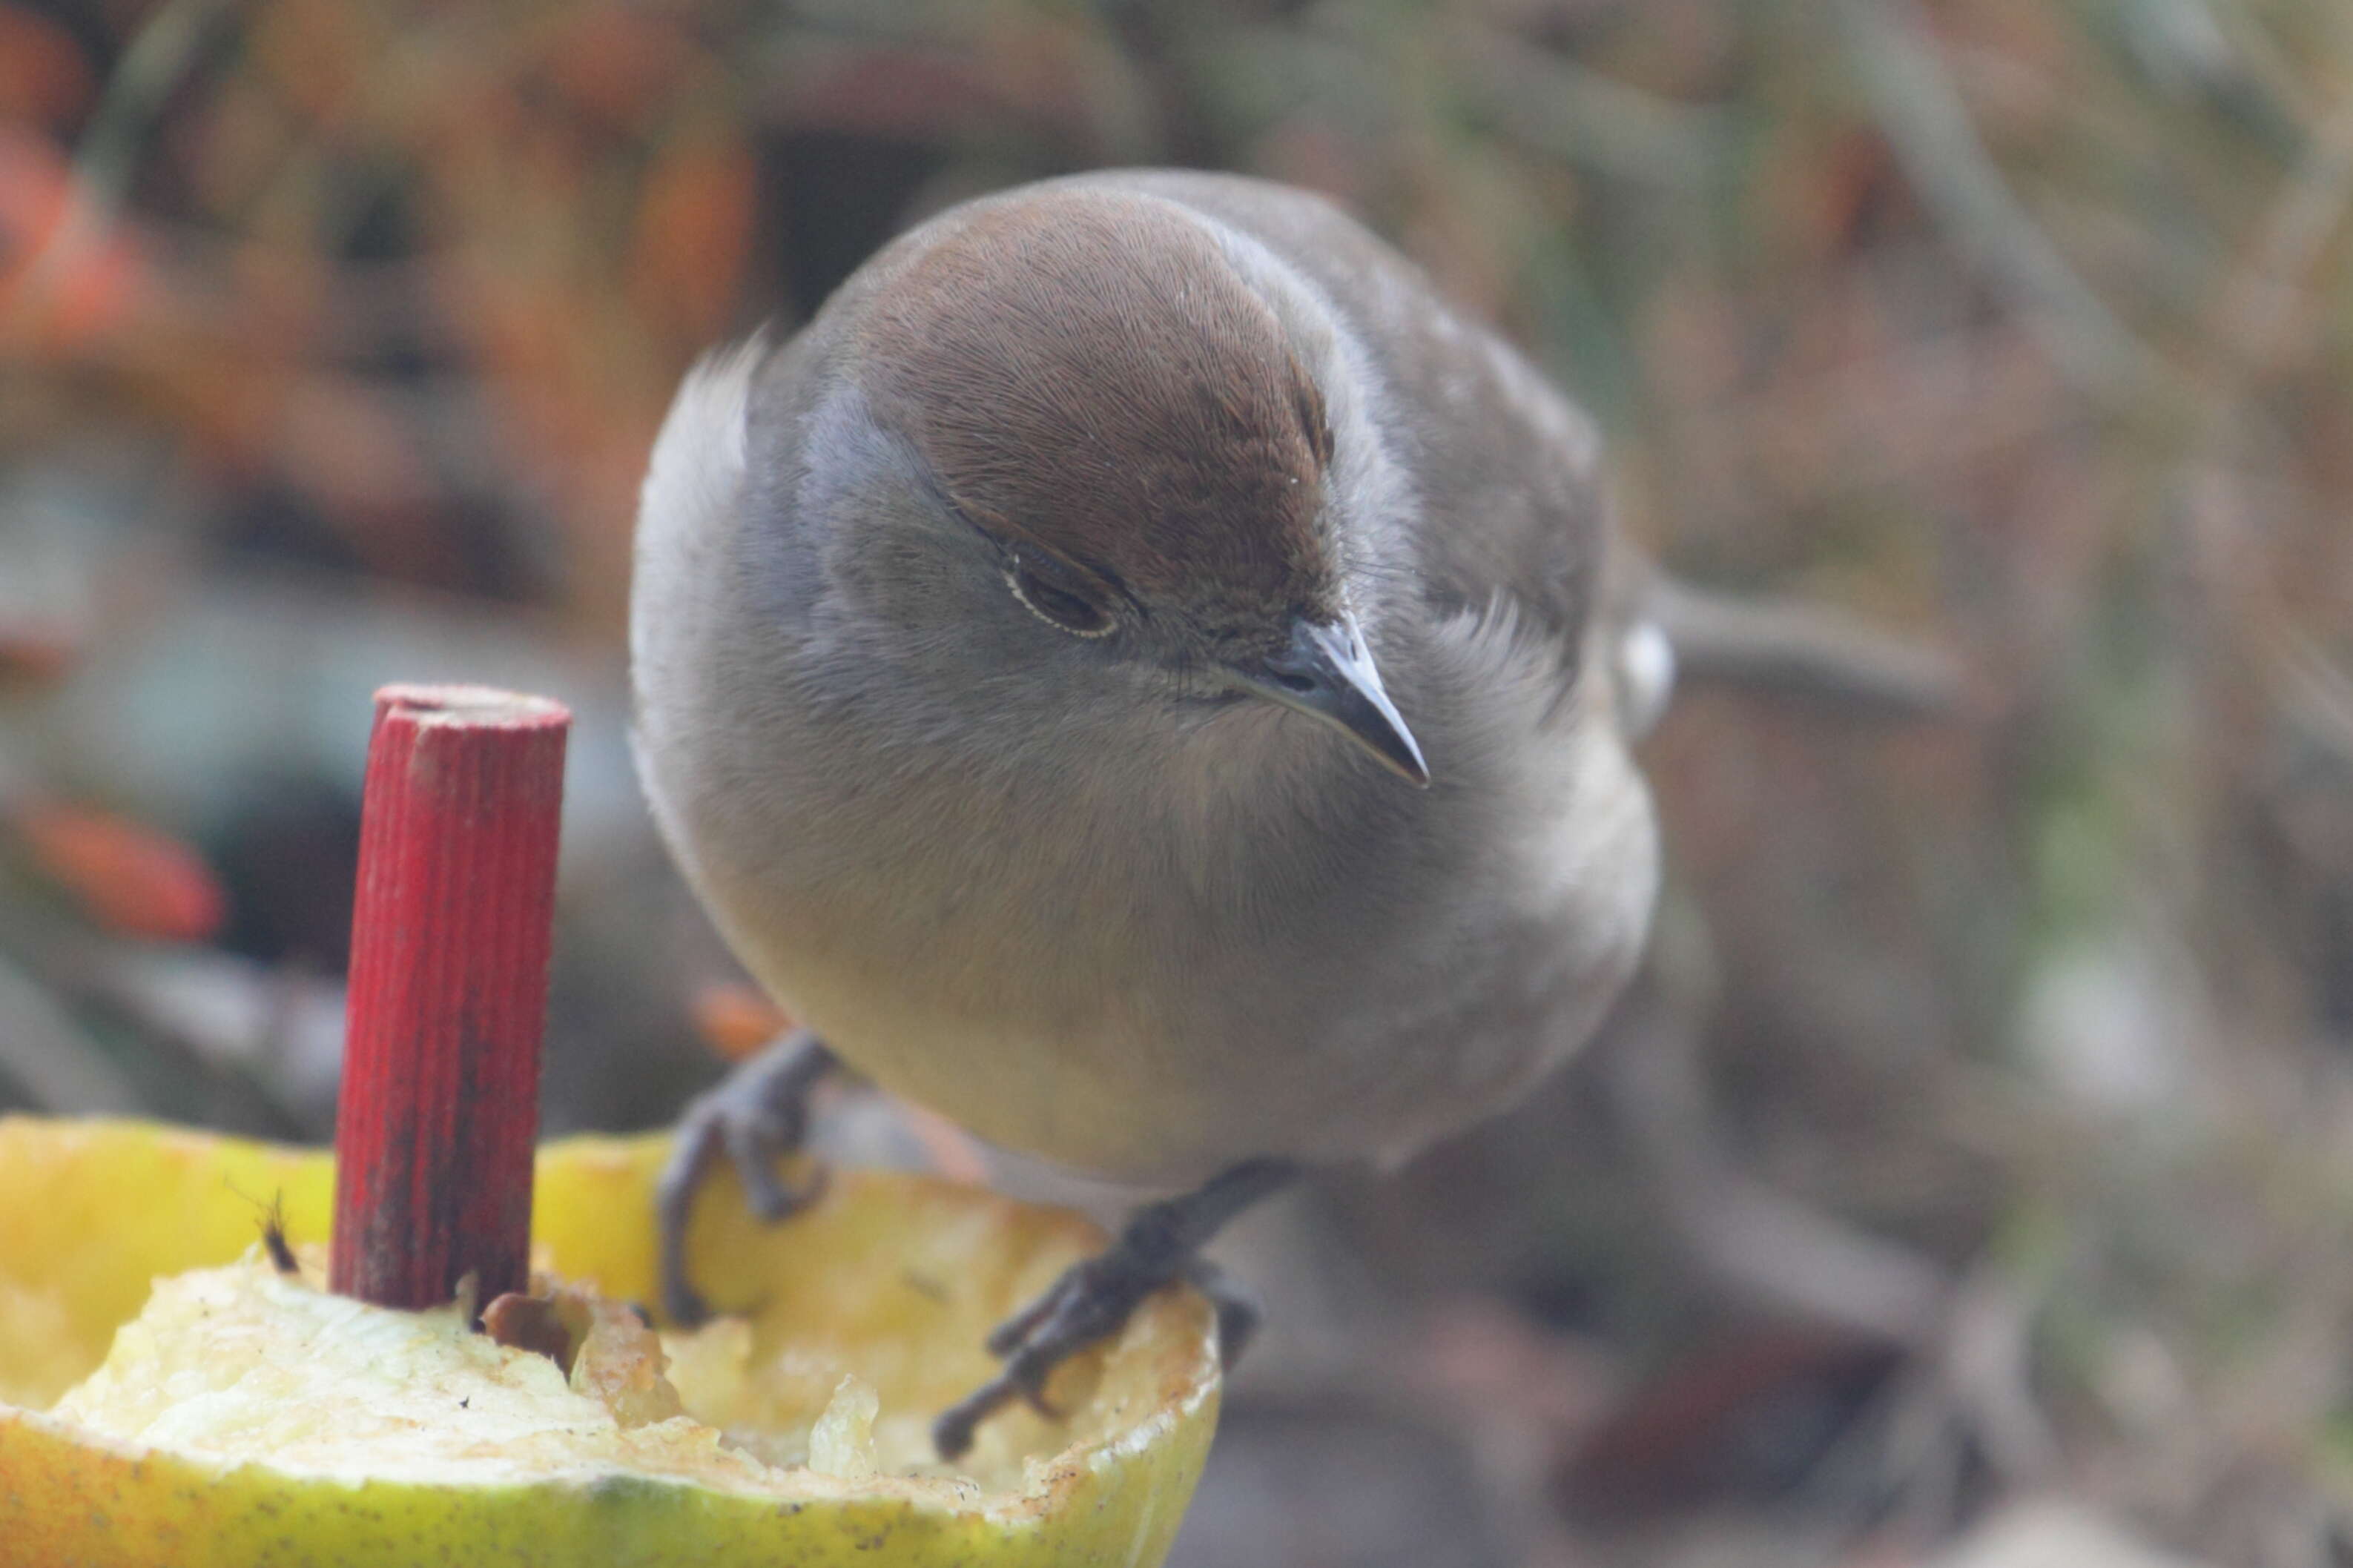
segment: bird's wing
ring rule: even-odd
[[[705,355],[685,377],[656,440],[642,486],[635,539],[630,644],[637,689],[678,672],[681,623],[697,622],[708,614],[710,585],[725,578],[711,559],[728,547],[746,477],[748,401],[754,372],[770,347],[765,333]]]
[[[690,541],[722,538],[723,531],[706,523],[712,514],[735,504],[744,481],[746,464],[746,415],[754,373],[771,347],[766,333],[755,333],[745,341],[707,353],[684,377],[654,445],[640,494],[638,544],[640,571],[664,567],[654,544],[665,539]]]

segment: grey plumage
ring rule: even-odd
[[[944,215],[870,262],[798,336],[720,354],[689,379],[659,443],[641,508],[632,628],[641,774],[668,842],[746,966],[851,1064],[1006,1147],[1127,1182],[1178,1184],[1251,1157],[1392,1160],[1506,1105],[1588,1036],[1634,964],[1655,889],[1656,847],[1648,795],[1626,752],[1617,676],[1630,589],[1609,535],[1592,427],[1508,346],[1436,300],[1418,272],[1324,201],[1274,185],[1212,174],[1123,172],[1029,187]],[[927,252],[983,215],[1079,192],[1195,224],[1272,318],[1320,393],[1331,437],[1322,525],[1332,528],[1339,588],[1431,771],[1427,791],[1406,787],[1335,731],[1268,702],[1221,700],[1198,674],[1210,633],[1184,616],[1141,617],[1120,637],[1070,637],[1008,593],[1005,559],[950,506],[918,446],[877,421],[856,360],[876,300]]]

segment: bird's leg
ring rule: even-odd
[[[1258,1324],[1259,1309],[1223,1272],[1199,1256],[1200,1250],[1232,1217],[1295,1180],[1299,1167],[1288,1161],[1261,1159],[1234,1166],[1188,1194],[1137,1209],[1110,1248],[1069,1268],[1050,1289],[989,1335],[987,1348],[1005,1363],[997,1376],[938,1417],[934,1427],[934,1443],[943,1458],[955,1459],[968,1448],[978,1423],[1018,1397],[1051,1415],[1042,1394],[1050,1373],[1074,1353],[1121,1331],[1138,1304],[1153,1292],[1177,1280],[1194,1283],[1217,1309],[1222,1361],[1229,1367]]]
[[[825,1173],[821,1168],[800,1188],[788,1187],[777,1172],[777,1160],[799,1148],[807,1133],[810,1093],[837,1063],[830,1050],[808,1029],[790,1030],[732,1071],[719,1085],[691,1100],[681,1117],[670,1153],[657,1187],[660,1286],[664,1310],[672,1322],[691,1328],[709,1319],[710,1308],[688,1278],[684,1237],[694,1197],[715,1162],[723,1155],[735,1166],[751,1210],[766,1224],[778,1222],[813,1203],[825,1188]]]

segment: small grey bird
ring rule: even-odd
[[[1114,1331],[1146,1292],[1186,1278],[1218,1295],[1230,1355],[1250,1319],[1197,1254],[1219,1224],[1309,1163],[1396,1161],[1512,1103],[1588,1037],[1637,963],[1658,880],[1653,813],[1627,739],[1664,693],[1664,645],[1634,614],[1636,574],[1611,535],[1592,426],[1509,346],[1436,297],[1416,268],[1320,197],[1236,176],[1130,171],[1050,181],[958,206],[892,244],[851,278],[798,335],[721,353],[689,376],[658,442],[641,502],[632,623],[638,767],[669,847],[744,963],[806,1027],[692,1110],[663,1201],[669,1309],[701,1313],[675,1245],[695,1183],[723,1152],[772,1216],[809,1198],[780,1184],[773,1157],[799,1138],[807,1088],[835,1057],[1004,1148],[1176,1197],[1145,1206],[1118,1239],[992,1339],[1003,1374],[939,1420],[944,1453],[1076,1348]]]

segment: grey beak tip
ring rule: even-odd
[[[1402,780],[1419,789],[1428,788],[1431,778],[1419,745],[1390,700],[1356,623],[1345,616],[1335,624],[1298,622],[1289,648],[1268,662],[1263,670],[1238,673],[1242,685],[1281,704],[1342,731]]]

